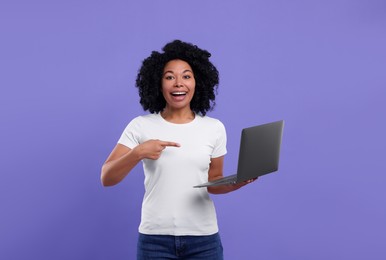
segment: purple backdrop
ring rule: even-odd
[[[220,0],[172,1],[25,1],[2,0],[0,4],[0,131],[0,181],[0,258],[8,260],[36,259],[81,260],[134,259],[143,188],[141,167],[137,167],[121,184],[111,188],[103,188],[99,182],[100,168],[125,126],[133,117],[143,113],[134,84],[135,77],[142,60],[167,42],[176,38],[192,42],[212,52],[213,61],[220,71],[221,81],[216,109],[209,115],[221,119],[227,127],[229,142],[225,165],[226,174],[234,173],[236,165],[240,131],[243,127],[281,119],[286,120],[279,172],[260,178],[258,182],[232,194],[213,196],[216,204],[226,259],[314,260],[337,259],[386,259],[386,175],[385,159],[386,35],[386,3],[380,0],[288,1],[224,1]]]

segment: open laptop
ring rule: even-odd
[[[232,175],[213,181],[194,186],[195,188],[212,186],[216,186],[240,183],[278,170],[279,162],[280,148],[284,124],[284,120],[278,121],[242,129],[238,163],[237,174]]]

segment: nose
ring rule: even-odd
[[[175,87],[179,88],[183,87],[183,85],[180,78],[177,77],[175,83]]]

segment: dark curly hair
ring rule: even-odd
[[[136,87],[139,89],[140,103],[145,111],[147,110],[151,113],[160,112],[165,108],[166,102],[163,96],[161,86],[164,68],[167,62],[177,59],[187,62],[192,68],[196,84],[193,98],[190,104],[191,109],[196,113],[204,116],[206,112],[213,109],[215,105],[215,96],[219,82],[219,73],[215,66],[209,61],[210,53],[190,43],[175,40],[162,47],[163,53],[153,51],[149,57],[144,60],[137,76],[136,81]]]

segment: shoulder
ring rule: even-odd
[[[197,115],[199,123],[203,125],[215,127],[220,128],[225,128],[224,124],[218,119],[212,117],[206,116],[208,115],[203,116]]]
[[[134,118],[128,123],[126,129],[139,129],[141,128],[151,126],[149,125],[159,124],[160,121],[159,116],[158,114],[147,114],[145,115],[141,115]]]
[[[210,132],[211,133],[217,135],[221,135],[226,134],[226,130],[224,124],[218,119],[207,116],[198,116],[198,124],[200,128]]]
[[[129,124],[139,124],[155,122],[159,122],[159,114],[155,113],[154,114],[150,114],[142,115],[136,117],[131,120]]]

